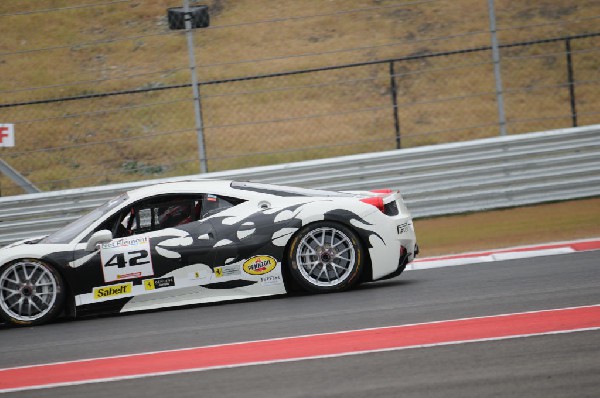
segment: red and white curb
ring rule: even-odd
[[[411,324],[263,340],[126,355],[0,369],[0,393],[123,380],[247,366],[279,363],[321,358],[329,358],[370,353],[509,339],[545,335],[600,330],[600,304],[565,308]]]
[[[551,243],[539,245],[522,246],[488,251],[464,253],[460,254],[443,256],[418,259],[408,265],[406,270],[416,270],[470,264],[536,257],[595,250],[600,250],[600,239],[590,239],[566,242]]]

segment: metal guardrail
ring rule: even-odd
[[[198,178],[250,180],[298,186],[338,190],[358,190],[378,188],[400,189],[415,218],[459,213],[594,196],[600,195],[600,124],[579,128],[575,128],[391,151],[211,173],[178,178],[165,179],[0,198],[0,246],[19,239],[51,232],[112,197],[131,189],[160,182]]]

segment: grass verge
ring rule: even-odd
[[[459,215],[419,219],[415,220],[415,227],[421,252],[420,257],[426,257],[531,244],[571,240],[600,237],[600,198],[587,199],[570,201]]]

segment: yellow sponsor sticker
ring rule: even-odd
[[[277,260],[270,256],[266,256],[255,256],[249,259],[243,264],[243,268],[245,272],[251,275],[262,275],[266,274],[270,272],[275,268],[277,264]]]
[[[223,276],[223,271],[222,267],[217,267],[214,269],[215,275],[215,277],[219,278]]]
[[[109,286],[100,287],[94,288],[94,299],[100,299],[128,294],[132,293],[132,282],[117,284]]]
[[[154,281],[153,279],[148,279],[150,280],[145,280],[144,283],[145,290],[155,290],[155,286]]]

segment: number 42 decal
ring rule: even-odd
[[[115,266],[119,268],[134,267],[150,263],[150,260],[148,260],[148,251],[144,250],[138,250],[136,251],[121,253],[114,254],[104,265],[104,267]]]
[[[130,279],[145,277],[154,275],[151,256],[150,255],[150,244],[148,238],[137,238],[123,239],[118,241],[118,245],[109,243],[102,246],[101,251],[101,261],[105,282],[109,282]]]

